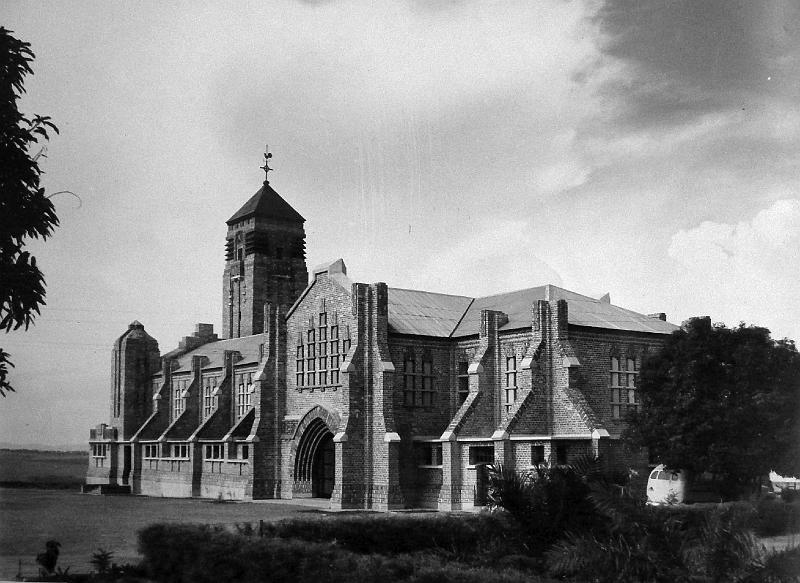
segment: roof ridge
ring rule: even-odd
[[[458,321],[452,329],[448,335],[448,338],[452,338],[454,333],[458,328],[468,312],[471,307],[476,300],[473,298],[462,314]]]
[[[499,296],[508,295],[514,293],[519,293],[528,291],[533,290],[539,288],[543,288],[550,284],[542,284],[544,285],[534,286],[512,290],[504,292],[500,292],[483,296],[479,296],[474,299],[479,300],[487,299]],[[558,287],[557,285],[552,287]],[[569,290],[563,290],[566,291],[571,291]],[[562,287],[558,289],[563,289]]]
[[[558,286],[551,284],[547,284],[562,291],[564,291],[574,295],[579,296],[586,299],[596,303],[600,303],[600,300],[598,298],[594,298],[585,294],[582,294],[569,289]],[[609,305],[611,305],[610,303],[609,301]]]
[[[427,294],[431,294],[452,297],[467,299],[474,301],[476,297],[462,295],[458,294],[451,294],[439,292],[435,292],[424,290],[407,288],[393,287],[388,287],[389,290],[393,290],[415,292]]]

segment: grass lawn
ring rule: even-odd
[[[12,579],[17,572],[19,559],[23,560],[24,573],[32,575],[37,573],[34,557],[44,550],[44,543],[51,538],[57,540],[62,544],[59,564],[63,569],[71,565],[71,572],[89,572],[89,556],[100,547],[115,553],[114,561],[118,563],[138,562],[137,543],[137,530],[156,522],[179,523],[215,523],[229,525],[247,522],[268,521],[287,517],[302,513],[319,513],[316,509],[294,505],[251,503],[220,503],[190,499],[172,499],[131,496],[103,496],[83,494],[76,491],[10,488],[0,488],[0,579]]]
[[[84,480],[88,465],[88,452],[66,452],[0,449],[0,486],[62,488],[79,489]]]

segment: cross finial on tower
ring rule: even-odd
[[[268,166],[268,162],[272,155],[269,151],[268,146],[266,144],[265,149],[264,157],[265,161],[264,165],[260,168],[265,171],[265,183],[267,184],[269,183],[268,178],[268,172],[274,170]]]

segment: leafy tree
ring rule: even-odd
[[[693,318],[668,339],[663,349],[644,360],[640,374],[641,411],[630,416],[627,437],[638,444],[647,446],[657,460],[672,468],[683,468],[692,473],[707,471],[723,476],[722,486],[732,487],[726,494],[735,495],[753,487],[771,470],[787,475],[800,475],[800,357],[792,340],[772,340],[768,329],[743,324],[731,329],[721,324],[711,325],[710,318]]]
[[[28,239],[47,239],[59,223],[53,205],[40,185],[41,171],[38,162],[43,153],[43,147],[33,153],[40,141],[48,141],[50,131],[59,132],[49,117],[36,115],[30,118],[20,113],[17,102],[25,91],[24,82],[26,76],[33,73],[30,64],[35,58],[29,44],[14,37],[9,30],[0,26],[0,328],[7,332],[24,326],[26,330],[45,303],[45,282],[33,256],[24,249]],[[7,380],[10,365],[9,354],[0,349],[0,396],[14,390]]]

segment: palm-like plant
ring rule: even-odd
[[[800,560],[800,553],[781,561],[766,555],[747,526],[745,513],[739,508],[722,506],[709,510],[702,522],[691,521],[685,513],[649,508],[625,486],[610,479],[597,459],[584,458],[569,466],[538,466],[529,472],[517,473],[505,466],[489,467],[490,504],[504,509],[517,520],[525,531],[533,554],[544,558],[551,574],[577,581],[590,581],[594,583],[635,581],[711,583],[800,582],[798,575],[787,575],[786,565]]]
[[[96,569],[99,574],[104,574],[110,571],[112,565],[113,551],[109,551],[99,548],[92,556],[89,563]]]
[[[589,498],[591,480],[598,474],[599,464],[593,458],[583,458],[572,465],[561,465],[539,464],[528,472],[517,473],[512,469],[499,464],[489,467],[489,506],[505,509],[522,527],[528,539],[529,548],[534,555],[542,555],[546,549],[567,532],[601,527],[600,516]]]

